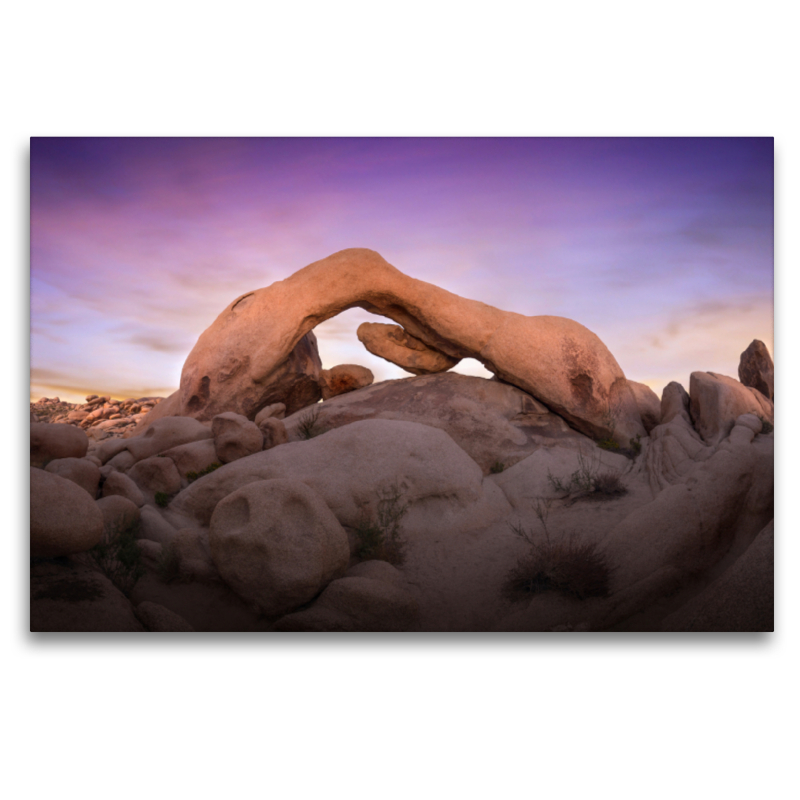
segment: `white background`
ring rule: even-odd
[[[6,391],[1,395],[6,432],[14,431],[14,453],[3,460],[5,504],[13,510],[4,536],[3,788],[12,798],[255,797],[406,797],[780,798],[797,796],[798,634],[796,574],[798,550],[792,505],[797,478],[794,423],[798,205],[797,26],[785,3],[640,2],[517,4],[421,3],[171,3],[162,1],[125,4],[91,2],[16,4],[3,11],[2,206]],[[194,638],[32,635],[28,630],[26,419],[28,371],[28,137],[35,135],[741,135],[776,136],[776,257],[777,485],[776,633],[756,635],[457,635],[336,637],[200,636]]]

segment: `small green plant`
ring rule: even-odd
[[[168,493],[162,492],[156,492],[154,498],[156,503],[159,507],[166,508],[170,501],[171,497]]]
[[[493,463],[490,467],[490,474],[498,474],[502,473],[505,469],[505,463],[498,460]]]
[[[355,534],[358,541],[357,554],[363,560],[384,560],[397,566],[401,565],[405,559],[405,546],[400,537],[400,522],[407,512],[410,505],[403,500],[403,495],[397,483],[379,491],[376,517],[365,512],[355,529]]]
[[[191,471],[186,474],[187,481],[188,480],[190,484],[199,478],[211,473],[222,466],[220,462],[214,462],[204,469],[199,471]]]
[[[597,442],[597,446],[605,450],[614,451],[618,451],[620,448],[620,443],[613,438],[609,437],[608,438],[601,440]]]
[[[297,432],[302,439],[309,440],[326,432],[326,429],[319,426],[319,420],[321,409],[318,404],[304,414],[298,420]]]
[[[89,551],[90,558],[123,594],[128,596],[144,572],[141,554],[137,541],[139,526],[138,521],[126,525],[120,524],[111,527],[96,546]]]
[[[612,472],[606,472],[596,476],[594,480],[593,493],[603,495],[607,497],[621,496],[627,492],[627,490],[623,483],[619,474]]]
[[[774,425],[767,419],[764,417],[758,416],[762,423],[762,427],[761,434],[768,434],[774,431]]]
[[[180,562],[177,554],[171,544],[172,543],[162,544],[162,548],[156,563],[156,571],[160,579],[165,583],[170,583],[178,578]]]
[[[642,448],[641,441],[641,434],[637,434],[630,442],[629,446],[634,455],[634,458],[638,456],[641,452]]]

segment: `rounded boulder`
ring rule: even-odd
[[[101,540],[103,533],[103,515],[95,502],[85,490],[72,481],[40,469],[30,468],[30,557],[58,557],[88,551]]]
[[[263,434],[257,425],[242,415],[232,412],[226,412],[213,417],[211,428],[218,460],[223,464],[228,463],[261,451],[263,443]]]
[[[81,429],[68,424],[30,423],[30,464],[34,467],[43,467],[49,462],[56,459],[73,458],[83,458],[87,453],[89,442],[86,433]]]
[[[211,519],[209,538],[211,556],[222,578],[239,596],[255,605],[267,616],[279,616],[311,600],[331,581],[344,573],[349,562],[349,545],[346,533],[324,501],[308,486],[296,480],[273,479],[251,483],[229,495],[217,505]]]

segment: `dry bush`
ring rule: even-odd
[[[400,522],[408,510],[408,503],[404,502],[402,492],[396,483],[378,492],[377,517],[373,517],[365,513],[354,530],[358,541],[357,555],[363,560],[384,560],[398,567],[405,561],[405,545],[400,538]]]
[[[612,472],[607,472],[595,476],[594,483],[593,493],[609,497],[620,496],[626,494],[627,490],[618,473]]]

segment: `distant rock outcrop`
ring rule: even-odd
[[[759,340],[754,340],[741,355],[738,370],[739,380],[746,386],[751,387],[759,391],[769,400],[774,401],[774,364],[764,343]]]

